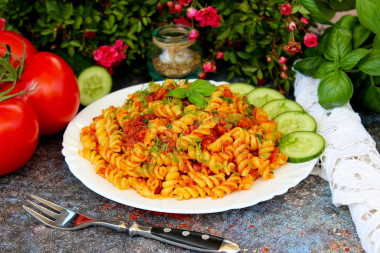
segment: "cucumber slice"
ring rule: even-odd
[[[112,85],[112,78],[108,71],[104,68],[100,66],[92,66],[82,71],[78,78],[78,84],[80,92],[80,103],[85,106],[86,106],[100,98],[106,95],[111,91]]]
[[[247,99],[248,102],[256,107],[260,107],[264,105],[266,103],[272,100],[277,99],[284,99],[285,97],[281,93],[274,89],[263,87],[261,88],[257,88],[252,91],[246,95]]]
[[[238,93],[242,95],[246,95],[247,94],[256,88],[252,85],[245,83],[232,83],[231,85],[230,83],[230,88],[233,93]]]
[[[278,99],[270,101],[263,105],[263,109],[268,115],[269,119],[273,119],[278,115],[284,112],[289,111],[303,111],[303,109],[301,105],[300,105],[296,102],[292,100],[286,99]]]
[[[300,163],[309,161],[320,156],[325,148],[325,142],[322,136],[318,134],[313,132],[303,131],[294,132],[284,136],[284,138],[279,142],[280,152],[284,154],[288,155],[288,162],[295,163]]]
[[[311,116],[305,112],[295,111],[288,111],[290,112],[286,112],[279,114],[276,118],[275,116],[274,120],[278,125],[278,130],[280,131],[284,134],[289,134],[293,132],[300,131],[308,131],[315,132],[317,127],[317,125],[315,119]]]

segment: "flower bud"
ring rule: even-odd
[[[224,52],[220,51],[218,52],[217,53],[216,58],[218,59],[222,59],[224,55]]]
[[[278,61],[280,65],[282,65],[286,63],[287,61],[288,60],[284,57],[280,57]]]
[[[309,20],[307,18],[303,17],[300,19],[301,22],[307,25],[309,24]]]
[[[178,3],[177,2],[174,6],[174,8],[175,12],[179,13],[182,12],[182,6]]]
[[[198,34],[197,30],[193,29],[192,29],[189,34],[189,40],[192,41],[196,40],[198,36]]]

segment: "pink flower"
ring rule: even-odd
[[[157,7],[160,13],[163,12],[164,8],[164,5],[160,2],[158,2],[157,5]]]
[[[197,10],[195,8],[191,7],[187,9],[187,17],[191,19],[195,18],[197,15]]]
[[[206,75],[205,72],[201,72],[198,74],[198,78],[203,79],[207,76]]]
[[[86,39],[92,39],[94,37],[95,33],[94,31],[85,31],[84,35]]]
[[[193,29],[192,29],[189,34],[189,40],[192,41],[196,40],[198,36],[198,34],[197,30]]]
[[[268,63],[272,61],[272,58],[269,56],[268,55],[267,60]]]
[[[200,21],[200,26],[203,27],[208,26],[215,27],[219,27],[221,23],[221,21],[220,17],[217,13],[217,10],[211,6],[208,7],[203,9],[202,8],[199,12],[198,10],[195,20]]]
[[[188,6],[192,0],[178,0],[179,3],[183,6]]]
[[[220,51],[218,52],[217,53],[216,58],[218,59],[222,59],[224,55],[224,52]]]
[[[122,60],[126,58],[126,54],[124,51],[128,46],[124,44],[121,40],[116,40],[115,44],[111,46],[107,45],[100,46],[93,54],[94,58],[98,65],[100,65],[106,68],[111,68],[110,74],[112,70],[112,68],[110,67],[119,65]]]
[[[304,44],[308,47],[314,47],[318,45],[318,37],[313,33],[309,33],[305,35],[304,40]]]
[[[295,22],[293,21],[289,23],[287,23],[287,28],[289,31],[293,31],[297,29],[297,26]]]
[[[6,20],[4,18],[0,18],[0,30],[4,30],[6,27],[5,22],[6,24]]]
[[[288,79],[288,75],[284,72],[281,72],[280,76],[282,76],[280,77],[286,80]]]
[[[188,19],[184,18],[186,17],[180,16],[182,17],[176,18],[173,20],[174,25],[175,24],[181,24],[189,26],[191,26],[191,24]]]
[[[290,15],[292,11],[292,8],[290,4],[288,3],[284,4],[282,4],[281,7],[281,11],[283,15]]]
[[[287,61],[288,60],[284,57],[280,57],[278,61],[280,65],[282,65],[286,63]]]
[[[103,45],[98,48],[98,50],[94,51],[93,55],[95,60],[97,63],[97,64],[107,68],[112,66],[119,58],[119,54],[114,46],[107,46]]]
[[[174,2],[173,1],[169,1],[168,0],[167,5],[169,8],[174,7]]]
[[[178,3],[177,2],[174,6],[174,8],[175,12],[179,13],[182,12],[182,6]]]
[[[212,62],[205,62],[203,65],[203,70],[206,72],[214,72],[216,69],[216,67],[214,63]]]
[[[303,17],[300,19],[301,22],[307,25],[309,24],[309,20],[307,18]]]

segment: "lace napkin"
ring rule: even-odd
[[[326,142],[325,149],[312,173],[320,176],[329,182],[332,194],[332,201],[335,206],[348,205],[359,236],[363,247],[369,253],[375,252],[380,253],[380,156],[376,148],[376,143],[362,125],[360,117],[353,110],[349,104],[339,108],[327,110],[320,106],[318,102],[317,91],[320,80],[314,79],[296,72],[295,89],[294,94],[297,102],[301,104],[308,113],[314,117],[318,124],[317,132],[323,136]]]

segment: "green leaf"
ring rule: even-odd
[[[197,92],[191,92],[188,97],[188,100],[195,105],[196,105],[202,108],[206,107],[207,103],[207,101],[203,95]]]
[[[242,51],[238,51],[237,54],[240,58],[247,60],[252,58],[252,55]]]
[[[330,33],[325,45],[324,52],[324,54],[325,58],[331,61],[339,60],[342,57],[351,51],[352,45],[351,40],[352,38],[351,33],[348,29],[338,28],[336,29],[332,29],[334,30]]]
[[[197,80],[191,83],[189,87],[189,91],[194,91],[199,93],[205,96],[209,96],[216,90],[216,86],[212,84],[211,83],[210,81],[201,79],[197,79]]]
[[[320,65],[326,62],[321,56],[314,56],[310,57],[307,57],[301,60],[297,61],[294,67],[296,70],[304,74],[309,76],[313,76],[315,72],[316,72]]]
[[[181,88],[176,88],[171,90],[165,95],[168,96],[169,96],[177,98],[182,99],[186,98],[186,95],[187,89]]]
[[[326,15],[326,13],[329,13],[328,9],[325,5],[323,9],[327,12],[323,12],[317,4],[315,0],[300,0],[299,2],[308,10],[310,14],[309,14],[312,18],[315,21],[319,23],[328,24],[332,24],[330,21],[331,18],[330,15]]]
[[[360,70],[369,75],[376,76],[380,76],[380,50],[374,49],[372,49],[368,55],[359,62],[358,66]]]
[[[344,1],[329,0],[328,3],[335,11],[346,11],[350,10],[355,9],[355,0],[342,0]]]
[[[353,31],[353,36],[354,48],[358,48],[361,45],[368,39],[371,34],[371,31],[370,31],[363,26],[359,24],[360,25],[355,26],[355,27]]]
[[[343,106],[351,99],[353,92],[353,85],[351,81],[347,75],[342,71],[334,71],[323,78],[320,83],[318,87],[318,96],[320,105],[326,109],[331,109],[337,107]]]
[[[360,22],[362,25],[376,34],[380,34],[380,1],[376,0],[356,0],[356,7],[358,15]]]
[[[359,24],[359,21],[357,16],[347,15],[343,16],[342,16],[336,24],[338,26],[341,28],[349,29],[349,30],[353,31],[355,27],[355,26]]]
[[[373,49],[376,49],[380,50],[380,35],[376,35],[373,42]]]
[[[370,50],[362,48],[360,48],[355,50],[354,50],[347,54],[348,55],[343,56],[340,62],[341,67],[345,70],[349,70],[355,67],[359,61],[367,55],[370,51]]]
[[[361,99],[361,104],[362,104],[369,109],[375,112],[380,113],[380,87],[376,87],[374,83],[372,81],[371,84],[367,87],[360,91],[359,96],[360,101]]]
[[[321,64],[318,69],[313,76],[314,78],[321,79],[338,68],[339,68],[336,63],[332,62],[326,62],[322,64]]]

